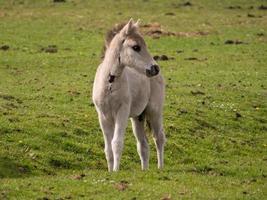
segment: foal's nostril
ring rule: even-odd
[[[152,65],[151,68],[154,73],[154,75],[157,75],[158,74],[160,70],[158,65]]]
[[[146,69],[146,75],[149,77],[156,76],[159,72],[160,70],[158,65],[153,65],[149,68],[151,69]]]
[[[160,69],[158,65],[156,65],[155,68],[157,72],[158,74],[160,70]]]

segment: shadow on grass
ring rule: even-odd
[[[31,174],[31,170],[30,170],[29,166],[25,165],[23,165],[17,162],[6,157],[0,157],[0,178],[16,178],[26,176]]]

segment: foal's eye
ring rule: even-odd
[[[141,51],[141,47],[138,45],[134,45],[132,48],[134,51],[139,52]]]

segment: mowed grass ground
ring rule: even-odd
[[[179,199],[267,199],[267,193],[267,28],[267,2],[252,0],[207,0],[191,1],[191,5],[183,1],[96,1],[68,0],[63,3],[55,3],[51,1],[25,0],[11,1],[0,0],[0,195],[0,199]],[[131,17],[142,20],[142,24],[159,23],[165,31],[176,33],[183,32],[188,36],[161,36],[157,39],[144,36],[152,55],[167,55],[170,59],[166,61],[158,61],[166,83],[166,97],[164,113],[164,125],[167,138],[165,157],[165,169],[161,171],[156,170],[156,154],[151,134],[149,136],[151,149],[150,168],[146,173],[141,171],[134,138],[129,124],[119,173],[108,173],[103,149],[104,145],[95,110],[91,98],[93,78],[100,59],[105,32],[116,23],[126,21]],[[195,34],[200,32],[208,33],[207,35]]]

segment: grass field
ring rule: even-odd
[[[188,2],[171,0],[103,1],[67,0],[61,3],[55,3],[51,0],[0,0],[0,199],[162,199],[267,199],[267,193],[267,9],[267,2],[262,0],[196,0]],[[160,35],[156,38],[149,35],[144,36],[152,55],[166,55],[170,58],[166,61],[158,61],[166,83],[166,97],[164,111],[164,124],[167,140],[165,155],[165,169],[161,171],[156,170],[156,154],[151,134],[149,138],[151,150],[150,169],[145,172],[141,171],[134,137],[128,125],[120,172],[116,173],[108,173],[103,149],[104,145],[95,110],[91,100],[92,84],[97,66],[101,62],[100,58],[105,32],[116,23],[126,21],[131,17],[135,19],[141,18],[143,24],[159,23],[163,31],[177,34],[177,36]]]

